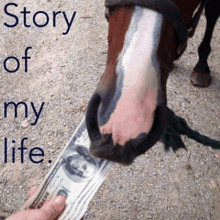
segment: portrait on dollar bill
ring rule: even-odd
[[[67,200],[68,194],[67,190],[63,189],[61,189],[57,192],[56,196],[62,196],[66,198]]]
[[[63,169],[66,174],[68,178],[75,182],[82,182],[87,181],[92,178],[97,171],[98,169],[98,165],[93,157],[89,154],[88,149],[81,145],[75,145],[68,148],[72,150],[67,150],[63,157],[62,165]]]

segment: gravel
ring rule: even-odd
[[[18,7],[10,8],[19,18],[19,26],[12,28],[7,28],[1,23],[0,52],[0,78],[1,82],[0,89],[0,128],[1,145],[0,152],[0,216],[7,216],[17,211],[27,198],[27,193],[32,186],[40,184],[61,151],[72,135],[76,127],[84,117],[87,104],[105,68],[107,47],[107,23],[104,17],[104,1],[99,1],[90,0],[86,2],[61,0],[57,1],[49,0],[45,1],[23,0],[18,3]],[[144,155],[138,157],[131,166],[125,167],[117,164],[112,168],[107,177],[90,203],[84,219],[94,220],[103,219],[115,220],[132,219],[209,219],[216,220],[220,218],[220,150],[214,150],[183,137],[188,151],[181,149],[175,153],[173,151],[165,152],[163,145],[158,143]],[[198,59],[197,49],[203,37],[206,21],[203,15],[194,37],[189,40],[187,49],[181,59],[175,63],[176,67],[170,74],[167,87],[168,105],[179,116],[183,117],[192,128],[212,138],[220,140],[220,46],[219,42],[220,22],[218,21],[212,40],[212,51],[209,60],[213,82],[209,88],[202,89],[193,87],[189,80],[191,72]],[[51,16],[53,11],[66,11],[69,18],[75,10],[76,15],[68,35],[62,35],[66,25],[61,15],[57,17],[57,26],[53,27],[51,21],[45,28],[36,28],[31,20],[34,12],[45,11]],[[4,163],[4,142],[7,137],[9,153],[13,147],[18,148],[21,144],[21,140],[25,137],[29,138],[24,143],[28,149],[25,153],[24,163],[21,163],[19,151],[16,149],[16,161],[12,164],[10,157],[8,163]],[[4,118],[4,102],[26,102],[28,109],[28,118],[25,117],[23,107],[19,106],[17,119],[13,114],[12,108],[8,108],[8,117]],[[16,56],[20,61],[21,65],[19,71],[10,74],[4,70],[3,61],[9,56]],[[29,159],[28,153],[32,147],[41,147],[45,152],[44,163],[34,164]],[[23,26],[20,11],[25,7],[32,12],[27,16],[32,27],[28,28]],[[30,125],[36,118],[31,103],[35,105],[38,110],[44,101],[45,105],[36,125]],[[29,45],[33,48],[27,53],[32,58],[28,60],[28,72],[24,72],[24,62],[21,58]],[[13,18],[7,17],[2,10],[0,16],[1,21],[14,22]],[[52,164],[48,163],[47,160],[52,160]],[[9,1],[3,1],[5,5]]]

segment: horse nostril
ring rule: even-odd
[[[92,142],[93,141],[97,140],[102,138],[99,128],[98,119],[98,112],[99,106],[101,102],[101,98],[99,94],[95,93],[94,93],[90,101],[89,102],[86,115],[86,124],[89,136]]]

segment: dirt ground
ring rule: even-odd
[[[3,9],[9,1],[5,0],[1,2],[0,27],[0,64],[0,138],[0,216],[8,216],[12,213],[17,211],[27,198],[27,193],[32,185],[39,185],[55,160],[70,138],[76,127],[84,117],[87,104],[105,68],[107,49],[107,23],[104,17],[104,0],[75,1],[60,0],[58,1],[50,0],[37,1],[33,0],[15,0],[17,7],[11,6],[9,11],[19,17],[19,24],[13,28],[6,27],[4,23],[13,24],[16,19],[5,14]],[[214,150],[183,137],[185,143],[188,148],[188,152],[182,149],[175,153],[173,151],[165,152],[162,144],[158,143],[144,155],[138,157],[131,166],[115,165],[90,203],[84,218],[91,220],[104,219],[108,220],[137,219],[171,219],[216,220],[220,219],[220,150]],[[202,39],[205,28],[205,17],[203,16],[193,39],[189,41],[187,50],[176,64],[176,68],[171,72],[168,82],[168,105],[179,116],[185,118],[191,127],[205,135],[220,141],[220,19],[216,26],[212,42],[212,52],[209,58],[210,69],[214,79],[210,87],[205,89],[196,88],[190,85],[189,76],[198,58],[197,49]],[[9,106],[6,119],[4,113],[4,102],[25,102],[28,107],[28,114],[26,119],[23,107],[19,106],[17,119],[13,116],[13,108]],[[18,72],[10,73],[6,71],[3,64],[8,56],[16,56],[21,64]],[[47,12],[49,16],[49,22],[46,27],[38,28],[33,23],[33,15],[39,11]],[[68,35],[61,34],[66,31],[67,25],[62,14],[57,15],[56,27],[53,27],[53,11],[64,11],[69,19],[76,10],[76,14]],[[35,147],[40,147],[44,152],[44,163],[35,164],[29,160],[29,151]],[[18,149],[21,145],[21,140],[26,137],[24,144],[27,148],[23,164]],[[37,124],[33,125],[36,118],[32,105],[39,111],[41,104],[45,103]],[[24,72],[25,60],[23,59],[26,47],[32,47],[28,52],[28,71]],[[21,13],[25,6],[30,12],[27,16],[26,25],[32,25],[24,28],[24,20]],[[5,164],[4,150],[7,137],[8,160]],[[12,148],[16,149],[16,161],[12,163]],[[16,60],[7,63],[9,69],[15,68]],[[43,15],[35,17],[39,23],[46,21]],[[47,162],[52,159],[52,163]]]

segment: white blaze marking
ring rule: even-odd
[[[112,133],[112,137],[115,145],[117,143],[123,145],[129,140],[136,137],[143,132],[148,133],[152,126],[154,118],[154,112],[156,108],[158,95],[159,85],[160,87],[159,63],[156,56],[156,53],[160,37],[160,33],[162,20],[162,16],[158,13],[148,9],[136,6],[129,27],[127,31],[123,48],[121,53],[118,58],[118,63],[116,69],[118,76],[118,80],[123,80],[122,84],[123,86],[121,96],[117,103],[116,107],[108,122],[100,128],[102,134],[107,134]]]

